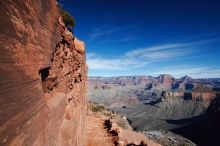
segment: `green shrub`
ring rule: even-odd
[[[71,27],[72,28],[76,25],[75,20],[71,15],[70,13],[66,11],[61,9],[61,15],[65,24],[67,27]]]
[[[105,111],[105,107],[101,105],[92,105],[91,108],[92,112],[101,112]]]

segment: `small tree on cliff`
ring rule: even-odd
[[[68,29],[72,31],[72,28],[76,25],[75,20],[71,15],[70,13],[62,9],[61,10],[61,15],[65,24]]]

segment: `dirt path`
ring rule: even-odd
[[[103,113],[105,111],[99,112],[94,112],[88,111],[87,115],[86,128],[85,126],[86,131],[85,136],[85,142],[84,146],[113,146],[117,145],[130,146],[134,145],[137,146],[162,146],[148,139],[143,133],[139,133],[131,130],[132,129],[127,129],[127,130],[121,127],[116,123],[118,123],[118,119],[113,116],[106,116]]]
[[[107,131],[104,127],[104,120],[93,115],[88,115],[87,118],[87,128],[86,126],[87,133],[86,131],[87,142],[86,146],[114,146],[113,142],[113,138]]]

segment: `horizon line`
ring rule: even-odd
[[[150,75],[131,75],[117,76],[102,76],[88,75],[88,78],[96,78],[94,77],[99,78],[108,78],[123,77],[155,77],[153,78],[158,77],[164,75],[168,75],[176,79],[180,79],[186,76],[187,76],[193,79],[220,79],[220,77],[204,77],[198,78],[192,77],[189,75],[185,75],[180,77],[176,77],[170,74],[161,74],[156,76]]]

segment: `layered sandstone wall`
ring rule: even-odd
[[[86,104],[85,93],[85,89],[87,77],[87,70],[85,56],[84,43],[76,39],[65,27],[59,14],[59,9],[55,0],[29,0],[25,1],[21,0],[10,0],[6,1],[0,1],[0,7],[1,11],[0,18],[0,105],[0,145],[28,145],[43,146],[78,145],[82,145],[85,121],[85,110]]]
[[[171,91],[167,91],[162,94],[162,99],[165,101],[174,100],[172,99],[180,98],[188,100],[198,100],[211,101],[216,97],[216,93],[214,92],[193,92],[195,91],[189,92],[177,91],[173,92]]]

